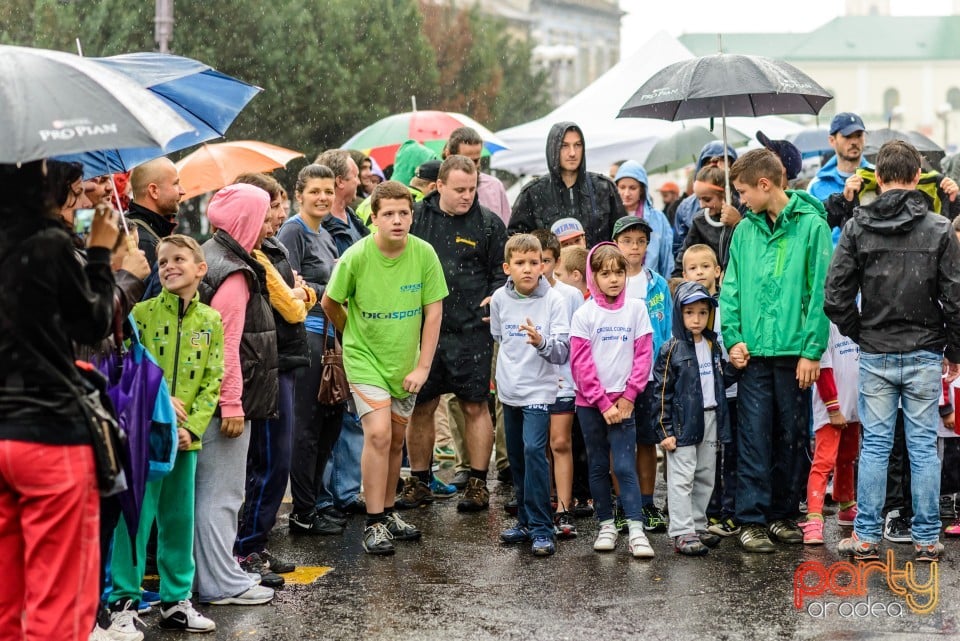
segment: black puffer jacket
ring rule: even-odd
[[[277,336],[278,362],[279,371],[284,372],[300,367],[305,367],[310,365],[309,353],[304,323],[289,323],[277,311],[273,310]],[[261,249],[277,270],[288,286],[295,287],[294,273],[286,249],[276,238],[265,238],[262,243]]]
[[[918,191],[896,189],[882,193],[873,203],[857,207],[852,218],[843,229],[826,278],[824,310],[841,332],[859,344],[863,351],[871,353],[899,353],[920,350],[943,352],[952,362],[960,362],[960,246],[948,219],[932,212],[930,198]],[[860,295],[861,310],[856,307],[858,291]]]
[[[561,122],[553,125],[548,136],[546,147],[546,156],[549,173],[527,184],[520,193],[513,207],[508,230],[510,234],[527,233],[536,229],[549,229],[552,224],[561,218],[572,217],[580,221],[584,228],[588,248],[611,239],[614,222],[626,214],[616,187],[608,177],[597,173],[586,171],[586,142],[580,129],[574,122]],[[577,181],[569,190],[561,179],[560,164],[561,147],[564,135],[571,130],[578,132],[584,143],[584,151]]]
[[[266,276],[264,268],[251,257],[231,236],[219,229],[202,247],[209,268],[199,288],[202,303],[210,304],[213,296],[229,275],[239,271],[245,275],[250,292],[250,296],[246,307],[243,331],[240,346],[240,357],[243,380],[242,404],[246,421],[275,417],[277,410],[278,386],[278,358],[276,325],[265,286]]]

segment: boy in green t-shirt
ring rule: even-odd
[[[223,370],[223,330],[220,313],[199,301],[198,287],[207,269],[202,250],[196,240],[183,235],[173,235],[161,240],[157,247],[158,274],[163,290],[159,295],[136,305],[132,312],[144,346],[156,359],[169,386],[178,424],[178,450],[173,470],[161,480],[147,482],[136,539],[136,551],[134,555],[126,526],[122,518],[115,531],[112,562],[113,590],[110,596],[113,632],[133,634],[137,632],[133,623],[138,607],[145,565],[147,543],[155,519],[158,532],[157,561],[160,577],[160,628],[207,633],[215,629],[215,623],[196,611],[190,601],[195,576],[194,547],[195,476],[201,439],[218,406]]]
[[[339,260],[323,295],[321,307],[343,336],[344,365],[364,431],[361,469],[368,516],[363,536],[363,547],[370,554],[393,554],[392,540],[419,540],[421,531],[401,519],[394,510],[395,491],[399,478],[405,429],[414,408],[415,400],[429,373],[439,336],[443,298],[448,294],[441,264],[431,245],[409,234],[412,218],[412,199],[407,188],[394,180],[378,184],[371,198],[371,221],[378,230],[350,247]]]

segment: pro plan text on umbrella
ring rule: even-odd
[[[87,137],[120,133],[116,123],[110,123],[94,124],[90,121],[85,119],[67,121],[53,121],[50,129],[42,129],[38,132],[42,141],[57,140],[70,140],[76,137]]]

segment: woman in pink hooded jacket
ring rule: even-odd
[[[634,416],[634,401],[647,384],[652,363],[652,328],[644,301],[625,297],[626,259],[614,243],[600,243],[590,251],[587,261],[587,285],[592,296],[573,315],[570,334],[572,374],[577,387],[576,411],[583,433],[588,459],[590,488],[601,529],[593,547],[597,551],[615,550],[618,534],[611,500],[610,463],[619,482],[620,495],[629,526],[628,549],[635,558],[651,558],[654,553],[644,533],[641,512],[641,499],[636,470],[636,428]]]

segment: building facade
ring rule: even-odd
[[[935,17],[897,17],[889,15],[889,2],[881,0],[851,0],[847,6],[848,14],[858,10],[864,14],[839,17],[809,33],[723,34],[723,50],[728,53],[763,55],[788,61],[804,71],[836,97],[820,113],[819,126],[825,126],[836,111],[852,111],[862,115],[869,128],[891,127],[895,129],[919,131],[946,147],[960,143],[960,2],[954,2],[954,15]],[[716,34],[685,34],[678,39],[697,56],[716,52]]]
[[[458,6],[475,5],[488,14],[504,19],[512,31],[529,40],[533,47],[534,62],[548,70],[551,84],[550,91],[554,106],[558,106],[587,86],[620,60],[620,21],[623,14],[616,0],[459,0]]]

